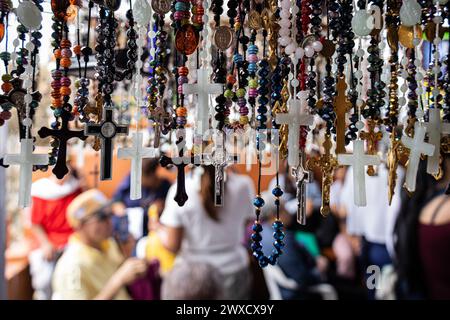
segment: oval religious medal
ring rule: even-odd
[[[67,20],[67,9],[68,9],[70,5],[70,1],[68,0],[52,0],[51,3],[51,7],[53,12],[55,16],[58,20],[63,21]]]
[[[261,27],[261,17],[259,13],[257,11],[253,10],[249,13],[248,20],[248,27],[255,30],[259,30]]]
[[[151,6],[153,10],[154,11],[160,15],[164,15],[170,11],[171,7],[171,1],[169,0],[152,0],[151,2]]]
[[[219,49],[223,51],[229,48],[231,45],[233,41],[234,36],[232,30],[227,26],[220,26],[216,28],[214,35],[214,39],[215,43],[218,48]]]
[[[331,58],[333,55],[335,51],[335,47],[334,42],[328,39],[325,39],[322,44],[323,44],[323,47],[319,54],[321,54],[326,58]]]
[[[175,46],[178,51],[186,55],[189,55],[195,52],[199,42],[199,36],[198,32],[193,25],[189,24],[184,24],[181,29],[177,31],[175,38]]]
[[[16,15],[20,23],[24,25],[27,29],[36,30],[41,26],[42,18],[42,14],[38,8],[33,2],[29,1],[21,2],[16,10]]]

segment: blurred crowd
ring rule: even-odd
[[[129,200],[130,176],[120,184],[111,200],[96,189],[85,190],[75,168],[61,181],[53,177],[37,180],[32,187],[33,204],[31,210],[33,230],[39,241],[39,248],[31,253],[29,259],[35,299],[362,299],[450,299],[450,198],[445,193],[450,180],[450,161],[448,157],[442,162],[442,177],[439,181],[427,174],[423,162],[419,169],[417,191],[410,196],[401,186],[405,171],[399,165],[397,186],[390,206],[387,191],[388,172],[384,165],[378,167],[375,175],[366,177],[367,207],[356,207],[353,203],[353,182],[351,169],[337,168],[331,190],[331,213],[326,217],[321,216],[321,172],[315,172],[313,182],[307,185],[306,226],[298,225],[296,217],[297,204],[295,182],[283,165],[278,182],[284,192],[281,200],[280,217],[285,227],[285,247],[277,265],[260,269],[250,251],[251,226],[255,218],[252,202],[255,194],[253,181],[247,175],[237,174],[231,166],[226,173],[224,207],[214,206],[214,167],[206,166],[191,169],[186,178],[187,201],[182,208],[173,200],[177,187],[158,173],[157,160],[145,160],[143,164],[142,200]],[[277,185],[275,177],[261,196],[266,200],[262,212],[264,250],[268,255],[272,249],[272,229],[276,208],[271,190]]]

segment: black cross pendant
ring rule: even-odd
[[[51,129],[43,127],[38,131],[38,135],[42,138],[45,138],[50,136],[59,141],[57,159],[56,163],[52,171],[58,179],[62,179],[69,171],[66,164],[67,146],[67,141],[73,138],[77,138],[83,140],[87,138],[82,130],[74,131],[68,128],[70,114],[64,110],[61,117],[62,121],[60,129]]]
[[[116,135],[128,135],[128,126],[117,124],[113,119],[113,109],[105,107],[103,110],[103,118],[101,122],[97,124],[95,123],[88,123],[85,127],[85,135],[91,135],[99,137],[101,141],[101,151],[100,180],[112,180],[112,167],[113,151],[114,149],[113,144],[113,140]]]

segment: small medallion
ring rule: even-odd
[[[28,29],[36,30],[40,27],[42,20],[42,14],[38,8],[33,2],[29,1],[25,1],[20,3],[15,12],[20,23],[21,23]]]
[[[193,25],[189,24],[185,24],[176,34],[175,41],[176,50],[186,55],[189,55],[195,52],[199,42],[199,36],[198,32]]]
[[[401,45],[407,48],[413,48],[415,47],[413,42],[414,38],[414,32],[413,27],[409,27],[402,25],[400,25],[398,32],[398,39]],[[416,27],[416,37],[418,38],[422,38],[422,32],[420,27]]]
[[[114,124],[110,122],[105,122],[101,128],[101,133],[103,137],[108,138],[113,138],[116,133],[116,128]]]
[[[151,6],[153,10],[154,11],[160,15],[164,15],[170,11],[171,7],[171,1],[169,0],[152,0],[151,2]]]
[[[51,7],[54,14],[57,19],[62,21],[67,20],[67,9],[68,9],[70,5],[70,1],[68,0],[52,0],[51,3]]]
[[[229,48],[231,45],[233,41],[234,37],[232,30],[227,26],[220,26],[218,27],[217,27],[215,32],[214,35],[214,39],[215,43],[218,48],[219,49],[223,51]]]

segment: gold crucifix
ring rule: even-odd
[[[334,171],[338,166],[338,162],[336,157],[331,154],[332,143],[330,134],[325,134],[325,140],[323,144],[324,154],[316,158],[312,158],[307,161],[307,167],[310,171],[314,168],[319,169],[322,173],[322,202],[320,211],[323,216],[326,217],[330,211],[330,189],[333,182]]]
[[[376,122],[371,119],[367,121],[368,127],[368,131],[361,131],[360,134],[360,138],[366,141],[367,147],[367,153],[370,155],[376,155],[377,153],[377,142],[381,140],[383,136],[382,132],[380,131],[375,132]],[[373,166],[369,165],[367,170],[367,174],[370,176],[375,176],[375,170]]]
[[[334,100],[334,108],[336,115],[335,125],[336,127],[336,154],[341,154],[346,153],[345,144],[346,115],[352,106],[351,102],[347,99],[346,92],[347,86],[344,75],[338,79],[336,90],[337,88],[337,94]]]

